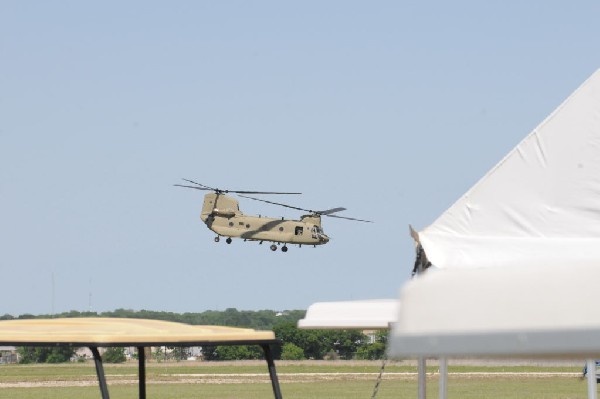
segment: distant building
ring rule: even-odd
[[[16,347],[12,346],[0,346],[0,364],[17,363],[18,361],[18,355],[16,349]]]

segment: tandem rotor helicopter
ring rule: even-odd
[[[226,237],[227,244],[231,243],[233,237],[251,241],[258,241],[260,245],[265,241],[272,243],[270,250],[276,251],[279,244],[283,244],[280,251],[287,252],[287,244],[308,245],[322,245],[328,243],[330,239],[324,232],[321,226],[321,216],[325,216],[363,222],[372,223],[371,221],[341,216],[333,214],[347,209],[342,207],[319,211],[305,209],[285,204],[252,197],[244,194],[267,194],[280,195],[301,194],[301,193],[228,190],[213,188],[191,180],[182,179],[192,185],[175,184],[174,186],[212,192],[205,195],[200,217],[207,227],[218,235],[213,240],[218,243],[221,237]],[[302,211],[310,213],[297,220],[246,215],[239,210],[239,202],[227,193],[235,193],[241,197]]]

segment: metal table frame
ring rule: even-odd
[[[231,341],[219,342],[212,341],[206,342],[159,342],[149,343],[145,342],[141,346],[139,342],[119,343],[83,343],[79,342],[73,343],[55,343],[47,342],[43,343],[35,342],[30,343],[24,342],[0,342],[0,345],[21,346],[62,346],[87,347],[92,351],[102,399],[110,399],[102,359],[98,348],[103,347],[136,347],[138,354],[138,371],[139,399],[146,399],[146,370],[145,347],[160,346],[183,347],[193,346],[222,345],[259,345],[264,351],[274,396],[275,399],[282,399],[282,397],[272,351],[272,346],[281,345],[280,340],[274,340]]]

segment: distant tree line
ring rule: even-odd
[[[194,325],[216,325],[251,328],[261,330],[270,330],[276,325],[281,323],[290,322],[296,323],[299,319],[303,318],[305,314],[305,310],[289,310],[278,312],[271,310],[247,311],[240,311],[234,308],[228,308],[223,311],[218,311],[210,310],[199,313],[178,313],[161,311],[118,309],[113,311],[101,312],[89,312],[71,311],[50,315],[46,314],[42,315],[38,315],[24,314],[17,317],[7,314],[0,316],[0,320],[21,319],[37,319],[83,317],[105,317],[128,318],[150,319],[177,322]]]
[[[143,310],[138,311],[123,309],[100,313],[72,311],[53,315],[33,315],[27,314],[16,317],[7,314],[0,316],[0,320],[16,319],[86,317],[142,318],[177,322],[194,325],[215,325],[250,328],[261,330],[273,330],[276,336],[283,344],[274,350],[275,358],[285,360],[320,359],[380,359],[384,355],[388,332],[379,332],[374,336],[369,337],[357,330],[301,330],[296,327],[297,323],[305,314],[305,310],[293,310],[278,312],[270,310],[248,311],[240,311],[234,308],[229,308],[223,311],[207,311],[200,313],[179,313]],[[209,361],[228,360],[262,359],[264,355],[260,347],[254,345],[244,346],[204,346],[202,350],[204,359]],[[32,363],[68,362],[74,355],[75,348],[53,347],[19,347],[21,362]],[[121,348],[110,350],[104,359],[108,362],[117,362],[126,361],[123,352]],[[188,351],[184,348],[172,348],[171,357],[175,359],[186,359]]]

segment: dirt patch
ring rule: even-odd
[[[159,375],[147,380],[147,384],[233,384],[270,383],[269,374],[246,374],[209,374]],[[449,379],[465,379],[474,380],[479,379],[483,380],[490,379],[539,379],[562,378],[579,378],[581,373],[557,372],[465,372],[463,373],[449,373]],[[278,374],[280,383],[306,383],[328,381],[375,381],[379,373],[347,373],[282,373]],[[98,384],[97,380],[91,377],[82,380],[66,381],[8,382],[4,383],[0,382],[0,388],[76,387],[94,386]],[[383,380],[393,380],[410,381],[417,380],[417,373],[405,372],[390,372],[383,375]],[[109,385],[138,385],[137,379],[129,379],[117,378],[111,379],[109,375],[107,379]],[[426,377],[434,379],[440,378],[438,373],[428,373]]]

